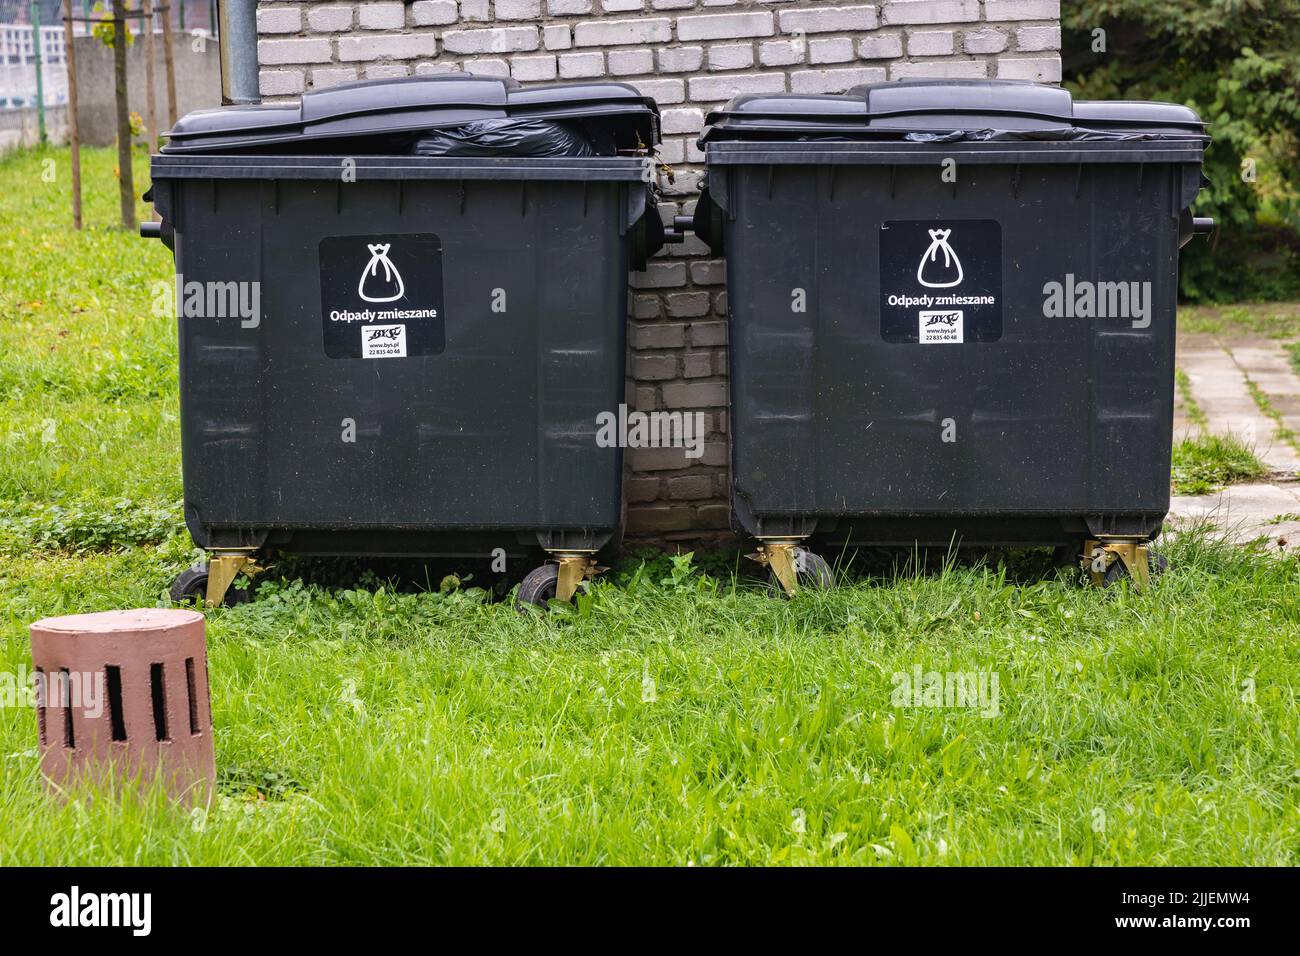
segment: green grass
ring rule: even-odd
[[[1216,491],[1228,484],[1254,480],[1263,477],[1267,472],[1266,466],[1238,439],[1230,435],[1204,435],[1179,441],[1174,445],[1172,477],[1174,493],[1184,495],[1201,495]]]
[[[207,612],[220,797],[203,812],[173,808],[159,797],[97,793],[50,801],[37,774],[35,716],[29,708],[0,706],[0,864],[261,864],[472,863],[585,864],[1300,864],[1300,561],[1215,545],[1192,533],[1161,543],[1173,566],[1150,592],[1086,590],[1039,553],[1013,553],[926,570],[853,567],[837,590],[783,600],[730,571],[727,559],[629,561],[570,610],[523,616],[473,585],[438,593],[401,593],[367,575],[351,586],[302,585],[292,563],[266,579],[252,604]],[[88,223],[80,236],[67,227],[66,177],[43,184],[40,159],[66,164],[66,152],[19,155],[0,161],[0,243],[0,433],[0,673],[29,664],[28,623],[45,615],[161,604],[171,578],[194,558],[180,522],[173,323],[152,313],[150,285],[171,275],[164,248],[108,228],[115,214],[111,156],[87,151]],[[907,706],[893,698],[896,673],[996,672],[1000,684],[996,717],[974,708]],[[1204,454],[1198,467],[1237,462],[1240,456]]]
[[[1185,305],[1178,308],[1178,329],[1184,333],[1226,335],[1249,335],[1277,339],[1300,338],[1300,302],[1274,302],[1270,303],[1246,303],[1227,306]]]

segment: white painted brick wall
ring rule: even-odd
[[[361,79],[465,71],[529,82],[610,77],[631,83],[662,106],[664,139],[658,155],[675,170],[674,182],[663,181],[662,216],[692,213],[703,157],[695,143],[707,111],[739,92],[839,93],[859,84],[919,77],[1004,78],[1060,82],[1060,0],[510,0],[263,0],[258,7],[260,83],[267,101],[290,100],[306,91]],[[630,453],[633,474],[628,483],[630,533],[672,540],[699,539],[728,527],[725,267],[695,238],[662,253],[645,273],[634,276],[629,319],[629,401],[641,409],[676,408],[706,411],[712,428],[703,459],[688,466],[679,449],[645,449]]]

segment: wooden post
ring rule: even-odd
[[[74,49],[73,8],[73,0],[64,0],[64,31],[68,94],[68,126],[71,157],[71,179],[74,228],[80,230],[82,226],[82,207],[81,174],[79,139],[77,82]]]
[[[132,149],[127,79],[125,0],[112,0],[114,35],[113,51],[118,150],[120,209],[123,229],[134,231],[136,225],[135,202],[132,165]]]
[[[152,0],[142,0],[142,24],[144,35],[146,102],[146,141],[148,145],[148,151],[151,155],[157,148],[158,136],[155,69],[156,55],[153,7]]]
[[[177,101],[171,13],[171,0],[167,1],[162,20],[163,26],[164,60],[165,65],[168,106],[168,121],[169,129],[174,126],[178,118],[177,109]]]

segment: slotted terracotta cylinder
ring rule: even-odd
[[[43,619],[30,626],[34,674],[37,682],[37,709],[42,771],[51,784],[61,787],[88,776],[104,782],[111,777],[148,784],[159,777],[173,797],[188,802],[204,802],[213,790],[215,774],[204,621],[200,612],[173,609],[138,609],[75,615]]]

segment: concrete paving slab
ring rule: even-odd
[[[1166,526],[1171,530],[1183,530],[1204,525],[1210,525],[1215,536],[1239,545],[1266,537],[1269,550],[1300,551],[1300,483],[1287,482],[1275,484],[1258,483],[1229,486],[1214,494],[1199,496],[1174,496],[1171,502],[1169,519]]]
[[[1179,351],[1178,364],[1188,377],[1194,399],[1204,412],[1210,433],[1233,435],[1249,447],[1273,470],[1290,474],[1300,470],[1300,454],[1288,444],[1274,438],[1276,423],[1261,411],[1251,394],[1245,376],[1231,354],[1220,347],[1209,347],[1198,343]],[[1252,361],[1268,361],[1264,356],[1250,355]]]

